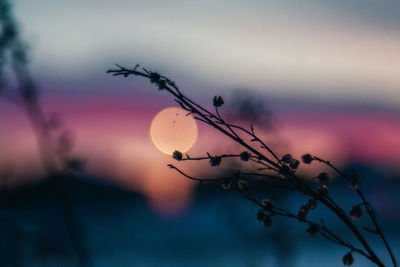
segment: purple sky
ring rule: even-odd
[[[141,190],[150,196],[170,197],[179,193],[187,201],[192,185],[166,170],[165,164],[172,160],[155,149],[148,135],[150,122],[154,115],[163,108],[175,105],[171,98],[159,92],[145,80],[116,78],[104,73],[116,63],[131,67],[140,62],[146,68],[158,71],[175,80],[187,94],[210,108],[212,95],[221,94],[228,102],[234,98],[238,88],[265,99],[275,117],[278,130],[273,136],[267,132],[261,132],[283,153],[289,151],[298,156],[306,152],[314,152],[341,163],[350,160],[367,164],[390,166],[400,165],[400,17],[400,3],[396,1],[312,1],[262,1],[132,1],[125,0],[105,1],[57,1],[45,0],[41,2],[16,0],[15,7],[23,35],[31,49],[31,69],[42,89],[43,105],[48,114],[58,112],[76,137],[77,151],[89,159],[89,171],[105,176],[115,176],[116,182],[130,188]],[[0,158],[4,165],[23,161],[24,168],[17,168],[23,176],[39,171],[35,140],[24,114],[16,108],[0,102]],[[191,153],[222,152],[233,149],[229,142],[224,143],[208,129],[200,127],[199,140]],[[177,183],[188,190],[176,190]],[[142,179],[132,177],[140,174]],[[153,204],[158,202],[150,197]]]

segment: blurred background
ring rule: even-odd
[[[2,61],[6,81],[0,97],[0,179],[2,200],[0,206],[0,265],[11,266],[317,266],[340,266],[342,257],[347,251],[319,237],[306,238],[304,226],[292,221],[282,220],[267,229],[255,220],[258,208],[232,191],[225,191],[216,184],[197,185],[165,166],[174,162],[171,156],[161,153],[152,143],[149,133],[151,120],[162,109],[177,105],[170,96],[158,90],[145,79],[114,77],[104,72],[116,64],[131,68],[137,64],[165,75],[175,81],[185,94],[210,109],[214,95],[221,95],[225,100],[221,115],[244,125],[254,124],[257,131],[279,155],[290,153],[297,158],[307,152],[328,159],[349,174],[359,173],[367,196],[375,206],[384,230],[400,259],[400,106],[400,2],[394,0],[370,1],[355,0],[344,2],[326,0],[320,1],[134,1],[123,0],[105,1],[38,1],[11,0],[12,15],[17,23],[18,33],[26,48],[29,74],[40,93],[38,101],[44,121],[53,125],[55,142],[67,145],[69,164],[77,157],[81,160],[74,165],[84,165],[84,171],[67,175],[59,195],[60,184],[44,178],[48,175],[30,110],[13,101],[21,79],[7,60]],[[195,156],[222,153],[240,153],[242,149],[211,128],[199,124],[198,140],[188,154]],[[265,188],[265,195],[295,212],[304,201],[301,196]],[[343,181],[334,179],[331,191],[347,209],[359,201]],[[212,177],[224,171],[213,169],[206,163],[176,163],[181,168],[198,177]],[[303,174],[314,177],[324,168],[314,163],[309,167],[299,166]],[[329,227],[338,232],[346,231],[344,226],[331,220]],[[354,266],[370,266],[363,258],[357,255]],[[376,247],[388,261],[381,242],[376,238]],[[317,219],[326,212],[321,208],[315,215]],[[369,225],[368,219],[362,219],[359,225]]]

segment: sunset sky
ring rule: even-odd
[[[339,164],[349,161],[376,166],[395,167],[400,164],[400,2],[393,0],[371,1],[357,0],[340,3],[336,1],[302,1],[301,5],[296,1],[151,1],[105,0],[36,1],[16,0],[15,11],[23,37],[30,46],[32,72],[42,91],[42,104],[48,114],[59,113],[66,127],[72,131],[75,138],[76,152],[88,159],[88,171],[133,190],[140,190],[150,197],[148,203],[159,209],[178,208],[189,203],[192,184],[165,166],[173,160],[156,149],[150,140],[149,131],[151,120],[161,109],[175,105],[171,97],[159,91],[145,80],[138,78],[116,78],[104,72],[116,63],[129,67],[138,63],[147,68],[161,73],[176,81],[184,92],[207,107],[211,107],[213,95],[218,94],[224,97],[228,107],[238,90],[247,90],[249,95],[262,96],[273,117],[273,129],[259,129],[279,153],[290,152],[297,157],[308,152],[324,156]],[[30,178],[40,171],[35,141],[29,123],[21,110],[5,101],[0,101],[0,164],[15,166],[16,177]],[[208,128],[199,124],[199,137],[190,154],[204,155],[207,151],[213,153],[243,151]],[[195,173],[203,166],[191,165],[186,168]],[[162,207],[158,205],[159,197],[170,201]],[[230,109],[222,110],[227,117]]]

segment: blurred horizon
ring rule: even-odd
[[[89,173],[109,177],[122,186],[143,192],[149,196],[163,192],[167,195],[182,194],[183,189],[177,190],[176,185],[192,188],[188,182],[165,166],[173,160],[155,149],[149,138],[149,126],[154,115],[164,108],[177,105],[170,98],[142,79],[134,77],[122,79],[104,73],[116,63],[129,67],[139,63],[144,67],[161,73],[176,81],[183,91],[204,106],[211,107],[212,95],[223,95],[228,106],[222,110],[224,116],[235,119],[238,113],[232,103],[262,100],[270,118],[256,123],[259,132],[279,154],[290,153],[298,157],[305,153],[312,153],[328,159],[340,166],[353,162],[380,167],[397,168],[400,164],[400,67],[400,19],[393,12],[400,4],[395,1],[372,2],[354,1],[339,5],[331,1],[309,2],[299,5],[294,2],[258,1],[251,3],[240,1],[201,2],[171,1],[167,3],[134,1],[75,1],[62,2],[44,1],[39,5],[33,2],[17,0],[13,2],[21,33],[29,48],[30,68],[41,91],[41,103],[47,115],[57,114],[73,137],[75,153],[87,159]],[[20,109],[2,101],[0,116],[2,127],[0,134],[0,158],[4,165],[10,165],[17,169],[15,177],[37,177],[41,172],[35,136],[26,117]],[[242,150],[199,123],[200,131],[198,141],[189,152],[193,156],[207,153],[238,152]],[[138,173],[145,179],[131,178]]]

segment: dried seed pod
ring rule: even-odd
[[[264,209],[269,210],[273,208],[275,207],[273,206],[275,206],[273,201],[269,199],[265,199],[261,201],[261,203],[264,208]]]
[[[289,166],[293,169],[297,169],[300,163],[299,160],[295,159],[291,159]]]
[[[287,164],[289,164],[292,159],[292,156],[289,154],[284,154],[286,155],[282,156],[281,161]]]
[[[280,167],[279,170],[279,174],[283,175],[284,176],[285,176],[289,174],[290,174],[291,170],[290,169],[287,165],[284,165]]]
[[[257,220],[261,222],[264,222],[266,217],[269,216],[263,211],[265,210],[260,209],[257,213]]]
[[[214,96],[213,100],[213,104],[215,107],[219,107],[223,105],[224,103],[224,101],[222,97],[220,96]]]
[[[161,77],[160,74],[153,72],[150,74],[150,82],[153,83],[158,83]]]
[[[180,151],[176,150],[172,153],[174,154],[172,155],[174,159],[178,160],[179,161],[183,160],[182,159],[182,153]]]
[[[311,155],[310,154],[306,154],[301,157],[301,158],[303,162],[303,163],[308,164],[310,164],[311,163],[313,159]]]
[[[355,190],[359,189],[360,185],[360,180],[358,176],[356,175],[354,175],[350,177],[349,183],[349,187]]]
[[[354,261],[354,259],[350,251],[348,254],[347,252],[346,256],[345,254],[342,260],[344,265],[352,265]]]
[[[362,217],[363,213],[361,206],[362,205],[353,205],[349,213],[352,218],[354,219],[358,219]]]
[[[264,226],[266,227],[270,227],[272,225],[272,221],[271,216],[267,215],[264,220]]]
[[[300,221],[305,219],[309,210],[307,206],[304,205],[300,207],[298,212],[296,216]]]
[[[166,81],[162,79],[163,80],[159,80],[158,85],[159,90],[162,90],[167,88],[166,83]]]
[[[299,212],[308,212],[309,209],[308,208],[306,205],[302,205],[299,209]]]
[[[311,199],[309,199],[306,205],[309,209],[315,209],[317,205],[317,200],[313,198]]]
[[[222,158],[218,156],[214,156],[216,157],[211,157],[209,161],[210,165],[214,167],[215,166],[219,166],[221,162]]]
[[[240,155],[240,159],[243,161],[247,161],[249,160],[251,155],[246,151],[242,152]]]

